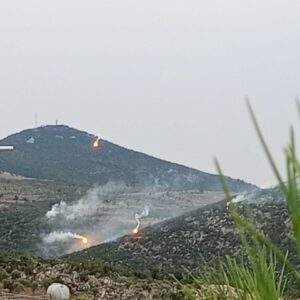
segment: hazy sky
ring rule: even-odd
[[[288,129],[290,122],[299,127],[295,105],[295,98],[300,92],[300,0],[208,0],[150,0],[87,0],[10,0],[0,2],[0,98],[1,103],[0,138],[34,125],[34,113],[38,113],[39,124],[54,124],[56,118],[61,123],[97,134],[118,144],[162,158],[194,167],[207,172],[215,172],[212,159],[216,154],[227,174],[264,186],[274,181],[254,132],[244,102],[244,96],[249,96],[277,161],[282,162],[282,150],[288,138]]]

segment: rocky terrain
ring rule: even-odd
[[[37,201],[41,202],[54,203],[61,201],[69,201],[74,200],[74,197],[80,197],[86,191],[86,187],[71,185],[52,181],[48,180],[40,180],[16,175],[5,172],[0,172],[0,209],[6,207],[7,207],[11,204],[20,204],[33,203]]]
[[[99,140],[99,147],[92,147],[97,137],[88,133],[64,126],[46,126],[33,129],[29,129],[10,136],[0,141],[0,145],[13,145],[16,150],[12,152],[0,153],[0,170],[32,178],[53,180],[82,185],[101,185],[111,182],[123,183],[138,190],[145,189],[158,191],[179,190],[197,190],[216,191],[221,190],[218,177],[210,174],[152,157],[135,151],[129,150],[104,140]],[[235,191],[253,190],[255,187],[240,180],[229,179],[230,188]]]
[[[174,281],[163,279],[158,280],[154,278],[131,273],[127,269],[118,268],[100,261],[88,262],[80,262],[64,261],[56,259],[49,260],[45,260],[38,258],[22,256],[12,256],[4,253],[0,253],[0,300],[2,293],[12,293],[22,295],[29,295],[34,296],[38,299],[43,299],[46,292],[46,288],[53,282],[60,282],[67,285],[70,289],[74,299],[101,299],[122,299],[126,300],[141,299],[183,299],[179,286]],[[25,299],[20,296],[12,299]]]
[[[226,255],[238,256],[240,252],[240,247],[239,238],[236,233],[234,225],[228,213],[227,207],[225,202],[219,202],[196,210],[190,213],[184,215],[144,229],[139,235],[128,235],[113,242],[96,246],[77,253],[73,253],[70,257],[91,260],[96,258],[100,258],[108,262],[121,264],[127,266],[133,270],[164,273],[182,271],[184,267],[194,272],[201,272],[207,264],[213,263],[217,259]],[[284,202],[271,202],[262,204],[250,204],[251,209],[258,226],[262,230],[276,243],[282,246],[283,249],[293,251],[293,243],[288,239],[290,227],[287,209]],[[241,212],[245,211],[244,203],[239,203],[238,206]]]

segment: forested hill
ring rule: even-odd
[[[221,189],[218,176],[206,173],[180,165],[152,157],[148,155],[121,147],[102,139],[98,148],[93,148],[92,143],[97,139],[94,135],[66,126],[61,125],[57,126],[46,126],[27,130],[11,135],[0,141],[0,145],[15,145],[15,152],[0,153],[0,170],[29,177],[62,181],[75,184],[79,183],[88,185],[97,184],[104,184],[110,181],[121,182],[135,188],[155,188],[161,190],[206,190],[215,191]],[[255,187],[240,180],[228,179],[231,189],[236,192],[255,189]]]

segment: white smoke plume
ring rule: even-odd
[[[193,203],[189,201],[182,201],[182,197],[175,193],[163,192],[157,192],[152,186],[151,190],[137,191],[121,183],[111,182],[105,185],[92,188],[82,197],[78,200],[67,202],[62,201],[53,205],[51,209],[45,214],[45,219],[47,223],[46,229],[42,236],[43,242],[40,246],[41,255],[50,256],[60,255],[83,249],[84,243],[72,242],[71,238],[64,243],[64,238],[70,237],[69,233],[82,233],[87,234],[89,239],[88,246],[99,244],[112,241],[124,235],[131,233],[134,227],[140,228],[141,219],[147,216],[150,218],[143,220],[144,227],[179,215],[195,207]],[[150,206],[151,208],[151,216],[149,216]],[[190,205],[185,207],[184,203]],[[50,242],[54,240],[53,244]]]
[[[75,233],[70,232],[54,231],[47,235],[43,238],[44,243],[49,244],[51,244],[57,242],[62,242],[74,239],[85,241],[87,239],[83,236]]]
[[[89,246],[114,240],[126,234],[130,233],[134,225],[132,217],[132,212],[138,208],[143,207],[145,203],[142,196],[136,196],[132,200],[132,190],[128,188],[125,184],[115,183],[109,183],[103,186],[94,188],[90,190],[79,200],[69,203],[62,201],[53,205],[52,207],[45,215],[50,231],[48,229],[42,236],[43,243],[41,246],[41,252],[45,255],[58,255],[82,249],[83,247],[82,243],[72,243],[75,245],[69,245],[63,241],[72,241],[72,238],[76,238],[72,232],[84,232],[88,233],[89,239]],[[61,240],[61,247],[54,247],[48,248],[49,244],[54,243],[58,244]]]
[[[141,223],[140,219],[144,217],[147,217],[149,214],[150,209],[148,205],[146,205],[143,210],[140,214],[137,213],[136,212],[135,217],[137,224],[134,230],[134,233],[137,233],[139,229]]]
[[[53,205],[51,209],[51,210],[46,213],[46,218],[49,219],[55,218],[58,215],[64,213],[64,210],[65,212],[67,206],[65,202],[64,201],[60,201],[62,202]]]
[[[68,205],[63,201],[52,206],[51,210],[46,213],[46,219],[50,220],[60,216],[68,221],[72,221],[96,215],[96,214],[101,212],[101,208],[103,208],[103,197],[120,193],[126,191],[126,186],[122,185],[110,183],[102,187],[96,187],[88,191],[86,195],[76,202]]]

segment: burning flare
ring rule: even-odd
[[[96,137],[98,138],[93,142],[93,148],[98,148],[99,146],[100,137]]]
[[[149,207],[146,205],[143,210],[141,214],[137,214],[136,212],[135,217],[137,223],[136,227],[133,230],[133,234],[137,234],[139,231],[140,223],[141,225],[140,219],[143,217],[147,217],[149,214]]]
[[[48,244],[51,244],[57,242],[62,242],[73,239],[82,240],[80,241],[84,244],[86,244],[88,243],[88,239],[84,236],[80,235],[76,233],[68,232],[59,232],[56,231],[52,232],[44,238],[44,242]]]
[[[72,234],[72,238],[81,240],[83,244],[87,244],[88,243],[88,239],[84,236],[77,234]]]

